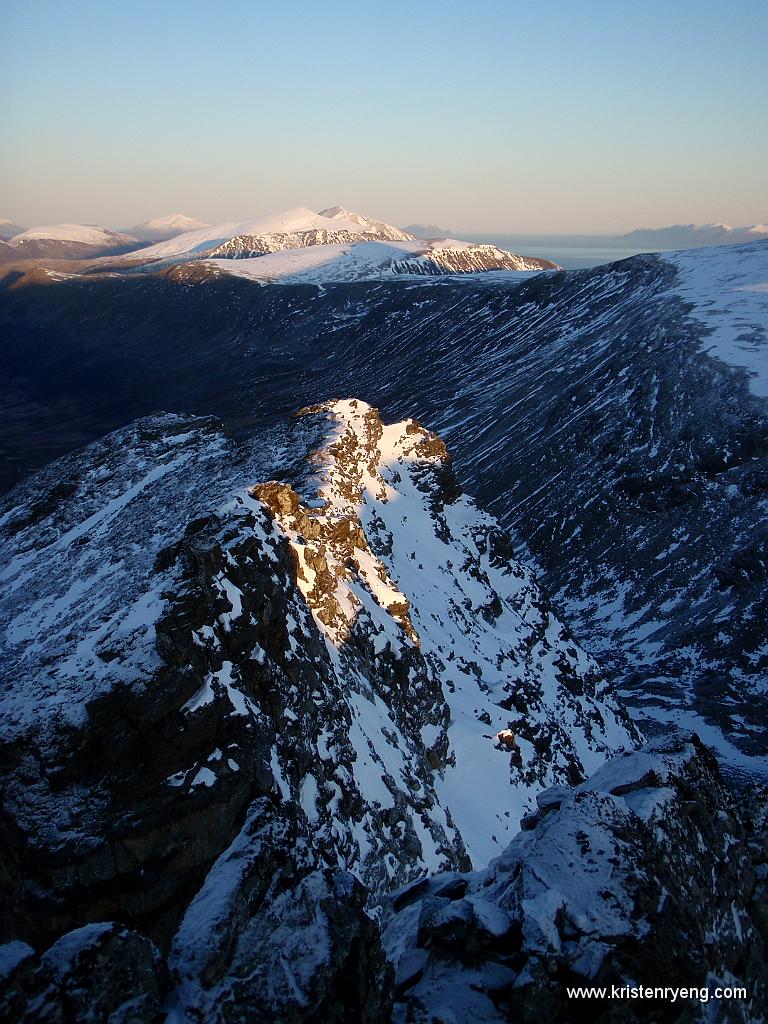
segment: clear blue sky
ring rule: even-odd
[[[398,223],[433,220],[456,231],[605,232],[678,222],[722,220],[739,225],[768,220],[768,0],[548,0],[474,0],[347,0],[300,2],[243,0],[0,0],[0,139],[0,216],[28,225],[68,220],[123,225],[178,211],[209,221],[244,218],[288,206],[342,204]]]

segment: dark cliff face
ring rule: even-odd
[[[264,287],[224,277],[195,284],[164,278],[81,280],[4,292],[0,313],[5,346],[2,430],[7,482],[60,453],[156,408],[222,415],[234,431],[247,432],[269,426],[300,405],[354,392],[377,404],[389,417],[416,415],[442,433],[457,459],[460,481],[511,529],[521,554],[534,561],[561,614],[619,681],[623,695],[649,727],[685,722],[701,729],[734,760],[765,753],[765,576],[768,427],[767,401],[751,392],[746,372],[705,354],[712,331],[678,287],[679,269],[659,257],[639,257],[593,271],[541,276],[522,283],[470,280]],[[760,345],[759,323],[744,319],[745,347]],[[739,262],[725,268],[738,284]],[[759,257],[768,245],[744,247]],[[734,247],[721,260],[741,259]]]

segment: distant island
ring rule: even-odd
[[[446,229],[433,224],[412,224],[402,228],[403,231],[418,238],[426,239],[451,237],[453,233],[451,229]]]
[[[634,230],[619,237],[629,245],[668,248],[686,248],[747,242],[768,238],[768,226],[759,224],[748,227],[736,227],[721,223],[712,223],[703,225],[683,224],[653,229],[644,228]]]

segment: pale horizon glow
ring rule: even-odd
[[[0,168],[0,215],[25,227],[60,223],[95,223],[121,229],[177,212],[211,223],[243,220],[301,204],[317,210],[337,204],[397,225],[432,222],[462,234],[619,234],[641,227],[716,222],[742,226],[768,221],[768,133],[764,130],[768,77],[763,44],[768,35],[768,4],[739,0],[726,6],[710,0],[619,5],[600,0],[575,5],[489,0],[471,8],[457,0],[310,3],[306,0],[276,6],[255,0],[228,0],[215,6],[201,0],[105,4],[99,0],[0,5],[3,162]]]

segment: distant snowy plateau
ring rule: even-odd
[[[588,1019],[564,991],[569,984],[747,984],[742,1003],[684,1003],[663,1020],[758,1023],[768,1006],[768,241],[643,256],[577,273],[480,244],[423,239],[337,206],[192,229],[132,251],[72,265],[14,266],[0,281],[0,456],[6,493],[0,503],[0,644],[5,688],[0,706],[0,899],[0,1017],[22,1021],[325,1022],[558,1022]],[[590,1021],[655,1022],[654,1007],[595,1003]],[[190,226],[176,214],[141,226],[144,239]]]

